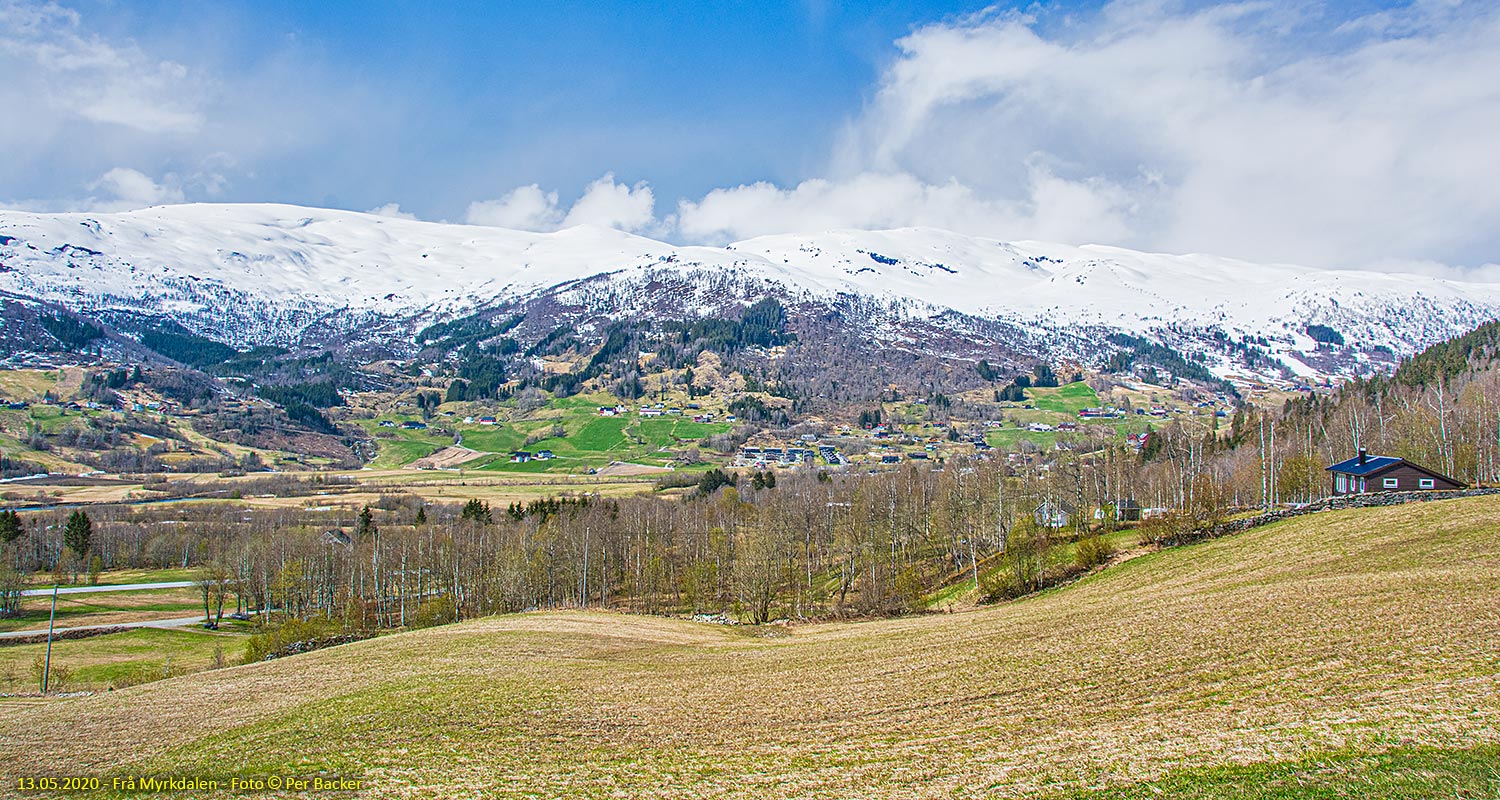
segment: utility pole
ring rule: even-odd
[[[55,615],[58,591],[58,584],[54,582],[54,592],[52,597],[51,610],[49,617],[49,625],[45,659],[44,664],[44,673],[42,677],[42,695],[46,695],[48,690],[50,673],[50,658],[55,620]]]

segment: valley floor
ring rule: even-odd
[[[870,622],[751,628],[585,611],[503,616],[371,640],[270,662],[203,673],[97,695],[0,709],[0,793],[15,792],[18,777],[49,775],[219,776],[336,774],[361,780],[361,797],[1148,797],[1493,797],[1499,793],[1500,677],[1500,497],[1317,514],[1223,539],[1138,557],[1066,588],[979,611]]]

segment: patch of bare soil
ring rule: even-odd
[[[481,456],[491,454],[461,446],[449,446],[411,463],[408,468],[421,469],[445,469],[452,468]]]
[[[597,474],[601,476],[626,477],[660,473],[673,471],[669,468],[622,462],[612,462],[609,466],[599,469]]]

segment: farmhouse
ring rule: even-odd
[[[1333,495],[1342,495],[1375,492],[1426,490],[1449,490],[1466,488],[1465,484],[1440,473],[1398,457],[1370,455],[1363,449],[1359,449],[1359,455],[1325,468],[1331,475],[1331,490]]]
[[[1077,511],[1076,507],[1066,501],[1055,501],[1049,499],[1038,505],[1034,511],[1034,519],[1037,526],[1052,528],[1060,528],[1067,527]]]

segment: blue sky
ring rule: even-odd
[[[817,228],[928,225],[1001,238],[1055,239],[1327,265],[1436,270],[1483,267],[1500,261],[1500,165],[1489,142],[1500,115],[1500,10],[1494,2],[1307,3],[1272,0],[1233,4],[1147,0],[986,7],[983,3],[585,3],[129,2],[0,0],[0,105],[17,111],[1,128],[0,205],[33,210],[119,210],[170,202],[282,202],[543,230],[581,223],[603,224],[676,241],[724,242],[755,235]]]
[[[236,180],[226,197],[367,208],[393,201],[424,216],[460,217],[470,199],[522,184],[555,185],[574,195],[607,171],[624,181],[651,180],[660,196],[699,195],[716,186],[761,180],[798,181],[823,161],[837,128],[858,109],[895,51],[894,41],[919,25],[984,8],[984,3],[887,2],[858,7],[829,2],[723,4],[710,14],[703,3],[651,3],[71,2],[88,28],[115,42],[133,41],[153,56],[225,74],[273,70],[288,63],[330,92],[352,91],[394,111],[374,119],[345,157],[328,145],[286,154],[276,166]],[[365,160],[386,148],[387,161],[377,164]]]

